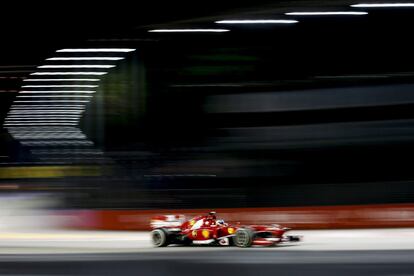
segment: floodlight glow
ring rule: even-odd
[[[122,53],[135,51],[137,49],[127,48],[69,48],[65,49],[58,50],[55,52],[122,52]]]
[[[149,30],[148,32],[167,33],[179,33],[198,32],[216,32],[214,33],[221,32],[227,32],[231,30],[225,29],[152,29],[154,30]]]
[[[85,139],[88,138],[84,135],[79,134],[77,135],[72,134],[68,134],[48,135],[35,135],[37,136],[30,135],[26,135],[14,134],[16,135],[12,135],[17,139],[28,140],[44,140],[51,139],[55,140],[62,139]]]
[[[106,72],[36,72],[34,73],[29,74],[31,75],[104,75],[108,73]]]
[[[17,103],[69,103],[67,102],[76,103],[87,103],[90,101],[82,100],[41,100],[37,101],[25,100],[18,100],[14,102]]]
[[[34,119],[32,120],[34,121],[26,121],[14,120],[10,120],[6,119],[6,122],[9,123],[75,123],[79,121],[77,119],[59,120],[60,119],[52,120],[38,121]]]
[[[101,68],[106,69],[115,67],[115,65],[42,65],[37,67],[38,68],[55,68],[59,69],[64,68],[77,68],[75,69],[84,68]]]
[[[25,85],[21,87],[24,88],[95,88],[99,86],[97,85]]]
[[[12,108],[10,109],[24,109],[41,108],[70,108],[83,109],[86,107],[83,105],[14,105],[10,107]]]
[[[50,93],[78,93],[91,94],[96,92],[97,91],[87,90],[59,90],[43,91],[29,91],[23,90],[25,91],[20,91],[20,93],[41,94]]]
[[[82,108],[72,108],[54,107],[40,107],[38,108],[26,108],[12,109],[9,111],[9,115],[10,114],[18,112],[28,112],[45,111],[67,111],[83,111],[86,109]]]
[[[60,81],[58,82],[65,81],[87,81],[96,82],[101,80],[99,79],[85,79],[73,78],[71,79],[25,79],[22,81],[34,81],[47,82]]]
[[[40,115],[33,114],[35,115],[29,114],[26,115],[22,114],[16,115],[18,114],[14,115],[12,115],[8,116],[6,120],[9,119],[13,119],[13,120],[17,119],[21,119],[25,120],[30,119],[34,119],[53,118],[76,118],[74,119],[79,118],[83,115],[46,115],[48,114],[42,115],[44,114]]]
[[[53,58],[49,58],[45,60],[52,61],[116,61],[124,59],[123,57],[55,57]]]
[[[363,3],[361,4],[357,4],[351,5],[351,7],[362,8],[381,8],[386,7],[384,8],[391,7],[414,7],[414,3]]]
[[[273,20],[262,19],[258,20],[223,20],[215,21],[215,23],[222,24],[287,24],[298,23],[298,21],[296,20]]]
[[[19,95],[16,97],[21,98],[90,98],[94,96],[86,95],[32,95],[28,96],[24,95]]]
[[[312,16],[329,15],[365,15],[369,13],[365,12],[353,12],[343,11],[341,12],[294,12],[284,13],[287,15],[307,16]]]
[[[23,114],[21,115],[28,114],[65,114],[80,114],[84,112],[82,111],[71,111],[53,110],[42,111],[40,110],[31,111],[23,110],[25,111],[11,112],[10,111],[9,115],[18,115]]]
[[[79,124],[75,123],[48,123],[39,122],[35,123],[5,123],[4,126],[31,126],[44,125],[59,126],[57,125],[68,126],[76,126]]]

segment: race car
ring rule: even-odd
[[[163,247],[174,244],[188,245],[195,244],[200,244],[219,245],[226,246],[235,245],[239,247],[249,247],[253,245],[269,246],[287,242],[296,242],[301,240],[301,236],[287,235],[285,233],[291,229],[276,224],[268,225],[251,225],[245,226],[228,224],[224,220],[216,218],[216,213],[213,211],[206,215],[196,216],[188,220],[182,215],[163,215],[152,218],[151,223],[151,236],[154,246],[159,247]]]

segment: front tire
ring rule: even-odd
[[[151,232],[151,236],[153,245],[157,247],[164,247],[168,245],[169,243],[169,239],[167,231],[161,228],[160,229],[156,229]]]
[[[234,244],[238,247],[249,247],[252,245],[253,241],[254,234],[252,230],[244,228],[243,228],[236,230],[236,234],[234,238]]]
[[[287,236],[290,242],[297,242],[301,241],[301,236],[295,236],[289,235]]]

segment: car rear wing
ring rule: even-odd
[[[170,215],[161,215],[153,217],[150,222],[150,225],[152,229],[161,228],[175,228],[179,227],[183,224],[185,220],[185,216],[180,214],[178,215],[168,214]]]

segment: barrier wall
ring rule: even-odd
[[[414,227],[414,204],[385,204],[383,205],[363,205],[341,206],[301,207],[259,208],[215,209],[217,216],[231,223],[252,224],[268,224],[275,223],[290,227],[297,229],[319,229],[342,228],[369,228],[392,227]],[[152,216],[163,214],[183,214],[190,217],[195,215],[208,213],[211,209],[170,209],[168,210],[90,210],[68,211],[64,214],[69,218],[67,227],[81,229],[122,230],[149,230],[149,222]]]

